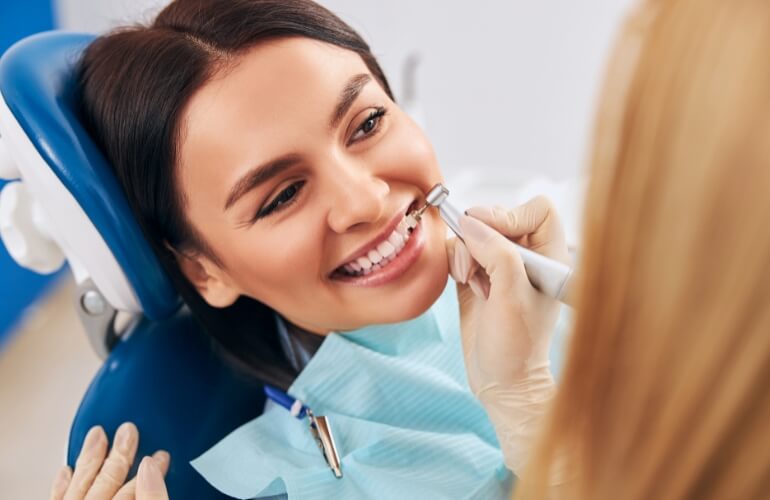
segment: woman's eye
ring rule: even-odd
[[[369,118],[363,125],[360,130],[366,134],[370,133],[375,127],[376,125],[375,119],[371,118]]]
[[[381,107],[372,111],[367,117],[359,126],[351,138],[349,142],[353,143],[363,139],[376,133],[379,128],[380,122],[386,112],[385,108]]]
[[[294,202],[298,194],[304,185],[305,181],[298,181],[289,186],[282,191],[265,206],[257,212],[254,219],[255,221],[259,219],[286,208]]]

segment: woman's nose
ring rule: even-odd
[[[341,168],[336,170],[331,180],[332,192],[329,201],[328,223],[331,229],[338,233],[343,233],[361,225],[378,221],[385,215],[387,196],[390,190],[389,184],[384,180],[372,174],[372,172],[360,169]]]

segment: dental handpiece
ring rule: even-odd
[[[517,248],[523,262],[528,277],[532,285],[541,292],[567,305],[571,305],[569,292],[573,269],[569,266],[514,243]],[[464,214],[448,201],[449,190],[441,184],[436,184],[427,195],[425,205],[411,215],[415,220],[419,220],[425,210],[431,206],[437,207],[441,218],[447,225],[460,239],[465,240],[458,220]]]

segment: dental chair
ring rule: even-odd
[[[102,424],[110,439],[121,422],[133,421],[140,431],[139,452],[130,476],[134,475],[141,457],[163,448],[172,454],[166,481],[172,499],[210,499],[227,498],[208,485],[188,463],[235,428],[261,414],[265,400],[261,383],[230,368],[184,306],[146,241],[107,162],[79,122],[75,100],[75,67],[80,54],[94,36],[50,31],[30,37],[12,46],[0,59],[0,178],[9,180],[0,193],[0,235],[11,256],[22,266],[43,274],[55,272],[67,262],[77,285],[75,304],[95,351],[105,360],[86,392],[71,426],[66,461],[73,467],[89,427]]]

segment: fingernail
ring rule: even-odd
[[[487,300],[489,297],[491,286],[488,276],[482,270],[473,274],[468,283],[474,293],[480,298]]]
[[[101,441],[105,436],[103,428],[100,426],[95,426],[90,429],[86,436],[83,446],[83,452],[95,450],[101,443]]]
[[[126,422],[121,425],[116,432],[114,440],[114,445],[119,451],[127,453],[131,451],[135,442],[137,433],[136,427],[131,422]]]
[[[468,274],[470,269],[470,265],[469,263],[470,257],[464,245],[459,240],[455,247],[454,258],[454,266],[458,275],[457,280],[462,283],[466,283],[469,277]]]
[[[53,489],[57,492],[61,492],[67,489],[72,475],[71,470],[68,466],[63,466],[59,471],[56,476]]]
[[[485,220],[489,220],[493,219],[493,210],[489,207],[480,207],[472,207],[466,210],[466,214],[474,218]]]
[[[160,469],[162,471],[166,469],[170,461],[170,454],[164,450],[157,450],[152,456],[156,463]]]
[[[462,216],[460,219],[460,225],[466,239],[470,239],[483,244],[490,236],[493,232],[490,228],[483,223],[473,217],[467,216]]]
[[[483,289],[482,285],[480,284],[478,275],[471,276],[468,281],[468,284],[473,292],[476,296],[483,299],[486,298]]]
[[[491,284],[488,278],[485,277],[480,279],[480,280],[483,296],[485,300],[489,298],[489,296],[491,289]]]
[[[158,492],[163,491],[164,487],[163,477],[157,465],[152,457],[145,457],[140,464],[137,476],[137,490],[149,492]]]

